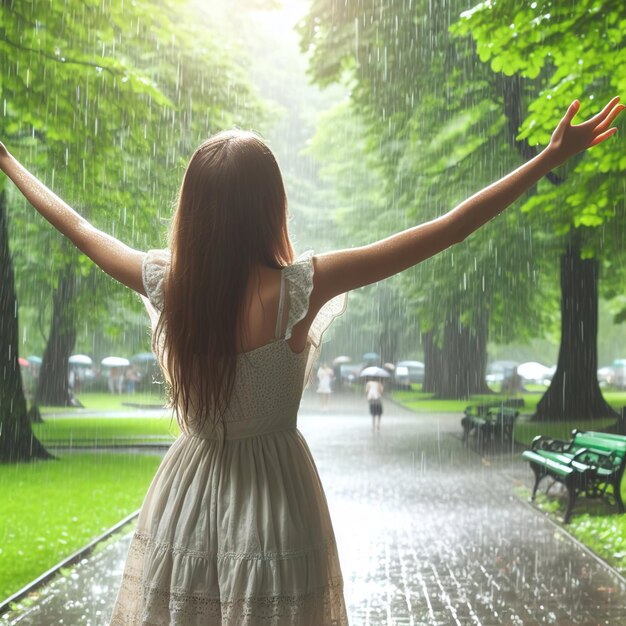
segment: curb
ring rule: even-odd
[[[20,601],[40,587],[47,583],[58,574],[61,569],[76,564],[91,553],[98,544],[107,539],[116,533],[122,528],[137,517],[141,511],[137,510],[126,517],[115,525],[93,540],[88,544],[60,562],[5,600],[0,605],[0,615],[10,610],[12,605]]]

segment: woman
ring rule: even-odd
[[[39,212],[109,275],[148,299],[154,325],[153,343],[170,385],[170,395],[182,432],[165,456],[144,501],[111,620],[114,626],[137,624],[342,626],[348,623],[343,594],[343,583],[327,504],[311,454],[296,425],[300,395],[319,348],[322,333],[344,306],[346,292],[401,272],[459,241],[497,215],[551,170],[578,153],[609,138],[617,130],[609,126],[624,107],[614,98],[597,116],[580,125],[571,124],[580,104],[572,103],[545,150],[517,170],[463,202],[446,215],[367,246],[317,255],[308,253],[295,259],[287,231],[287,202],[280,171],[272,153],[255,134],[238,131],[222,132],[203,143],[192,156],[183,180],[167,250],[138,251],[95,228],[36,179],[0,143],[0,166]]]
[[[372,417],[372,428],[373,432],[380,432],[380,422],[383,411],[382,396],[385,389],[381,381],[372,379],[367,382],[365,386],[365,393],[368,401],[370,414]]]

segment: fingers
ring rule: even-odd
[[[594,129],[594,133],[603,132],[608,129],[616,118],[626,107],[625,105],[621,104],[616,104],[613,108],[609,113],[607,117],[597,125]]]
[[[590,145],[590,147],[600,144],[613,135],[617,132],[617,128],[613,127],[594,138]]]
[[[562,121],[562,123],[569,125],[578,112],[580,107],[580,103],[578,100],[574,100],[570,105]]]
[[[620,100],[620,96],[616,96],[609,101],[609,102],[601,111],[585,123],[589,125],[596,125],[603,121],[606,116],[611,112]]]

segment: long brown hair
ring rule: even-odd
[[[239,346],[237,341],[243,331],[245,296],[251,271],[260,266],[279,268],[292,263],[294,256],[287,229],[287,198],[280,170],[272,152],[256,134],[237,130],[220,132],[207,140],[195,151],[186,169],[170,231],[171,266],[165,281],[163,310],[156,330],[155,341],[162,341],[163,361],[169,380],[170,402],[182,427],[188,429],[191,419],[190,408],[201,424],[211,416],[214,425],[221,420],[233,388]]]

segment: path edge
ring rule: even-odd
[[[12,609],[12,605],[19,602],[40,587],[51,581],[59,572],[63,568],[75,565],[83,559],[91,554],[98,544],[109,538],[118,532],[125,526],[138,517],[140,510],[138,509],[107,530],[102,534],[94,539],[88,544],[78,550],[58,563],[38,577],[0,603],[0,616]]]

